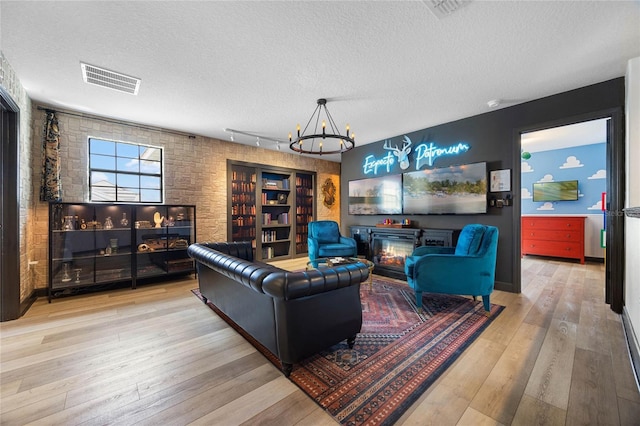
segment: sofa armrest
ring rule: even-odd
[[[348,246],[356,248],[357,246],[355,239],[349,237],[341,236],[340,235],[340,240],[339,242]]]
[[[214,270],[262,294],[262,282],[267,275],[277,272],[284,272],[284,270],[268,264],[241,259],[236,257],[219,251],[202,244],[191,244],[187,251],[189,256],[201,264]]]

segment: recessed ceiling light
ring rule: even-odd
[[[498,99],[494,99],[487,102],[488,107],[493,108],[498,107],[501,103],[502,102]]]

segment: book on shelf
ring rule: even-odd
[[[285,212],[278,215],[278,223],[281,224],[289,224],[289,214]]]

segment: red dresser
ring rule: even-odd
[[[553,216],[523,216],[521,219],[521,252],[522,256],[529,254],[556,257],[579,259],[581,264],[584,264],[584,231],[585,217]]]

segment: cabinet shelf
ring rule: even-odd
[[[270,244],[274,244],[286,242],[290,242],[292,240],[288,239],[278,239],[280,240],[266,241],[262,241],[262,244],[265,245]]]
[[[124,204],[70,203],[49,203],[49,278],[48,293],[49,301],[56,296],[76,293],[89,288],[106,288],[110,283],[131,282],[131,287],[136,288],[138,278],[152,278],[174,273],[195,273],[195,268],[185,249],[195,241],[195,205]],[[164,222],[159,228],[153,225],[158,213]],[[140,252],[138,248],[144,243],[154,251]],[[65,226],[77,227],[87,223],[87,229],[61,229]],[[173,269],[162,265],[171,265],[180,261],[181,268]],[[115,227],[104,229],[104,223],[112,221]],[[127,227],[122,226],[126,219]]]

